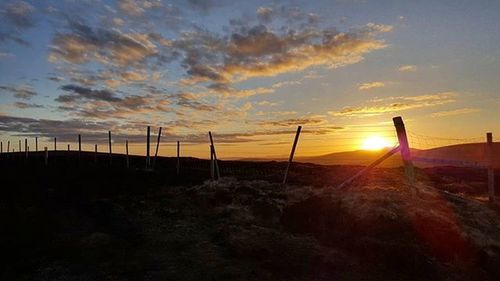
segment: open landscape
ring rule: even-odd
[[[480,170],[449,167],[417,169],[418,198],[411,196],[401,168],[378,168],[356,181],[348,189],[340,190],[335,187],[362,167],[356,166],[326,166],[298,163],[292,165],[288,185],[282,185],[279,172],[286,167],[286,162],[256,162],[218,161],[224,177],[216,181],[210,181],[209,160],[181,158],[181,175],[176,175],[175,158],[159,158],[156,171],[142,169],[145,157],[134,157],[131,164],[136,168],[125,169],[125,155],[113,155],[113,166],[109,166],[107,154],[101,154],[95,164],[93,153],[82,153],[80,161],[76,153],[58,152],[45,167],[42,153],[32,153],[27,160],[23,154],[3,154],[0,162],[3,181],[0,200],[2,225],[0,250],[3,261],[1,280],[345,280],[497,280],[500,276],[500,208],[477,198],[486,195],[485,173]],[[275,178],[269,177],[269,171],[273,171]]]

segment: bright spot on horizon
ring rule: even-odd
[[[383,137],[377,136],[367,136],[369,137],[365,138],[362,144],[361,148],[364,150],[379,150],[385,148],[391,147],[394,145],[389,140]]]

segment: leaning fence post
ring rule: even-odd
[[[176,172],[178,176],[180,172],[180,141],[177,141],[177,155]]]
[[[217,157],[215,148],[212,136],[211,131],[209,131],[209,138],[212,149],[211,149],[213,156],[213,161],[215,170],[217,177],[217,179],[220,179],[220,171],[219,169]]]
[[[298,126],[295,137],[294,141],[290,155],[286,170],[285,171],[284,179],[283,180],[283,184],[287,184],[286,183],[288,175],[293,159],[296,148],[297,143],[299,138],[302,127],[303,126]]]
[[[156,147],[155,154],[153,161],[153,168],[154,170],[155,166],[157,159],[159,147],[161,135],[162,127],[160,127],[159,130],[158,134]]]
[[[213,145],[210,145],[210,172],[212,181],[215,180],[215,174],[214,167],[215,169],[214,160],[214,150]]]
[[[45,166],[49,165],[48,164],[48,148],[46,147],[44,148],[45,152]]]
[[[108,136],[109,152],[109,163],[111,166],[112,162],[112,144],[111,135],[111,131],[108,131]]]
[[[147,130],[146,145],[146,168],[149,168],[150,166],[150,126],[147,126]]]
[[[411,192],[414,197],[417,193],[415,182],[415,175],[409,144],[405,127],[402,117],[398,116],[393,118],[393,122],[396,129],[399,144],[400,148],[400,151],[405,168],[405,172]]]
[[[488,133],[487,134],[487,141],[488,173],[488,186],[489,202],[494,204],[496,200],[495,196],[494,175],[494,160],[493,141],[493,137],[491,132],[490,132]]]
[[[128,140],[126,140],[125,149],[126,147],[126,167],[128,170],[129,166],[129,149]]]

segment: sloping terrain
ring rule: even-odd
[[[0,255],[6,262],[0,268],[0,280],[499,280],[500,273],[500,217],[498,208],[470,199],[465,199],[437,190],[443,185],[450,186],[469,179],[458,179],[465,171],[455,174],[444,169],[435,174],[425,170],[419,170],[419,198],[412,198],[405,184],[401,169],[377,169],[345,190],[336,190],[334,183],[356,171],[357,167],[330,167],[295,165],[289,186],[257,180],[238,180],[234,178],[224,178],[215,183],[207,181],[195,170],[187,171],[179,178],[168,172],[152,172],[115,166],[69,165],[60,160],[60,164],[47,167],[22,163],[1,162],[3,180],[0,199],[2,227],[0,233]],[[258,163],[265,168],[273,167],[277,163]],[[312,184],[294,184],[300,180],[309,180]],[[440,181],[445,172],[451,173],[444,180]]]

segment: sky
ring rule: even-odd
[[[132,154],[144,154],[146,126],[152,126],[153,135],[162,127],[160,155],[169,156],[175,153],[175,141],[181,141],[183,154],[187,156],[209,157],[207,132],[212,130],[219,158],[258,157],[282,157],[289,153],[297,126],[304,126],[296,153],[305,156],[360,149],[367,138],[384,138],[387,143],[395,143],[392,116],[402,116],[410,135],[419,140],[411,143],[425,148],[432,145],[423,141],[429,136],[445,139],[483,139],[486,132],[500,136],[500,100],[500,1],[470,1],[451,0],[437,1],[355,0],[309,1],[265,1],[193,0],[179,1],[145,0],[78,0],[37,1],[1,0],[0,5],[0,140],[5,145],[9,141],[15,150],[20,139],[28,138],[32,149],[35,136],[40,138],[40,146],[52,146],[52,138],[57,137],[60,150],[68,144],[75,148],[78,133],[82,135],[85,150],[92,150],[96,143],[105,152],[108,130],[112,130],[114,151],[122,152],[125,140],[129,140]]]

